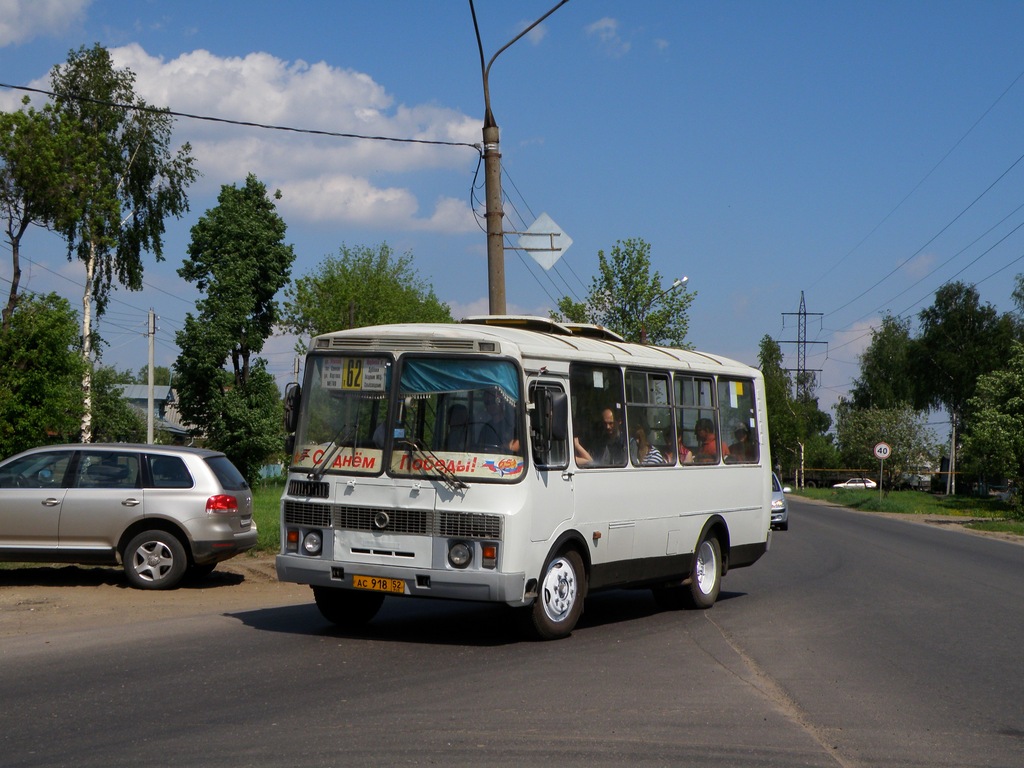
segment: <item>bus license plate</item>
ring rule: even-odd
[[[359,575],[353,575],[352,579],[353,588],[390,593],[404,594],[405,590],[404,581],[400,579],[381,577],[375,577]]]

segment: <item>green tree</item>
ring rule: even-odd
[[[39,445],[74,441],[78,440],[82,407],[81,382],[83,363],[79,353],[79,335],[75,313],[65,299],[51,294],[28,298],[22,297],[11,316],[9,329],[0,333],[0,455],[7,455]]]
[[[879,328],[872,330],[872,341],[860,357],[860,375],[854,382],[850,395],[851,404],[855,408],[897,409],[914,402],[914,381],[907,375],[908,357],[911,341],[909,320],[885,315]]]
[[[647,342],[685,348],[689,346],[685,340],[688,329],[688,309],[697,294],[674,282],[668,287],[663,286],[664,279],[658,271],[651,272],[650,245],[640,238],[617,241],[607,257],[603,251],[598,252],[598,275],[594,276],[585,301],[581,303],[565,296],[559,303],[556,318],[574,322],[596,323],[618,333],[628,341],[640,343]]]
[[[120,384],[124,384],[125,374],[111,367],[101,366],[94,371],[92,382],[93,386],[93,439],[97,442],[125,442],[140,443],[145,442],[147,431],[147,424],[143,415],[133,408],[124,397]]]
[[[968,403],[969,411],[968,430],[964,436],[963,452],[964,465],[975,472],[985,481],[1004,477],[1012,480],[1019,492],[1024,486],[1024,345],[1014,341],[1006,368],[993,371],[978,378],[975,396]],[[1018,491],[1012,499],[1016,515],[1024,518],[1021,495]]]
[[[70,142],[69,124],[48,104],[40,112],[30,107],[28,96],[23,101],[23,109],[8,113],[0,113],[0,209],[4,218],[6,239],[11,249],[12,275],[7,304],[3,310],[0,328],[7,329],[18,298],[21,273],[21,240],[31,224],[48,228],[52,225],[60,207],[60,191],[68,185],[67,169],[62,160],[63,150]]]
[[[759,350],[759,366],[765,381],[766,399],[772,467],[792,469],[798,432],[795,412],[791,403],[792,378],[783,366],[784,359],[779,344],[766,334],[761,340]]]
[[[154,368],[154,386],[170,386],[172,382],[171,367],[155,365]],[[130,372],[125,371],[126,380],[120,383],[148,384],[149,378],[149,370],[148,366],[142,366],[134,374]]]
[[[785,475],[793,473],[800,488],[805,484],[805,469],[810,468],[823,468],[835,466],[836,460],[834,447],[828,432],[831,426],[831,418],[820,409],[814,393],[813,380],[807,381],[796,396],[797,385],[788,371],[783,367],[784,359],[779,344],[767,335],[760,342],[759,363],[765,382],[769,427],[769,439],[773,465]]]
[[[846,467],[865,468],[876,466],[878,462],[873,453],[874,446],[879,442],[887,442],[892,449],[892,453],[884,462],[887,487],[897,487],[904,476],[920,472],[923,467],[931,466],[935,460],[936,449],[926,422],[926,414],[907,405],[895,408],[856,408],[844,400],[837,409],[836,431],[840,457]]]
[[[297,279],[286,289],[281,324],[283,328],[303,338],[311,338],[320,334],[345,328],[404,322],[453,322],[450,307],[438,299],[431,285],[420,278],[414,268],[411,252],[398,257],[385,242],[375,248],[341,246],[338,256],[327,256],[312,274]]]
[[[180,351],[175,366],[180,413],[196,435],[204,435],[209,445],[225,452],[252,483],[262,463],[282,447],[281,399],[263,361],[256,358],[273,329],[278,313],[275,295],[287,283],[294,258],[293,248],[284,242],[286,227],[263,183],[250,173],[244,186],[223,185],[216,207],[208,211],[192,229],[189,256],[178,271],[183,278],[196,284],[205,297],[197,302],[198,315],[187,314],[184,329],[176,336]],[[224,371],[225,361],[231,360],[231,371]]]
[[[60,197],[61,209],[53,225],[68,243],[69,259],[75,254],[86,266],[82,319],[83,359],[91,363],[94,348],[93,305],[97,317],[103,314],[114,280],[129,290],[141,290],[143,273],[142,254],[148,250],[160,261],[166,217],[179,217],[189,209],[185,189],[197,177],[188,143],[175,151],[171,150],[172,117],[167,109],[156,109],[139,98],[134,91],[135,75],[128,69],[115,70],[108,51],[98,44],[69,52],[68,61],[52,69],[50,78],[55,107],[62,119],[78,125],[75,140],[66,147],[65,160],[71,181]],[[82,426],[82,441],[91,441],[91,366],[87,366],[83,382],[85,410]]]
[[[1010,314],[999,315],[990,304],[982,305],[976,288],[957,282],[945,285],[936,292],[934,304],[919,313],[920,333],[910,346],[908,353],[908,369],[914,384],[914,407],[920,410],[928,408],[944,408],[949,413],[953,435],[949,492],[955,492],[956,451],[957,437],[965,416],[968,402],[975,394],[978,377],[1001,368],[1009,356],[1011,344],[1018,335],[1018,326]]]

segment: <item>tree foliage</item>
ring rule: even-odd
[[[991,480],[1004,477],[1013,481],[1018,490],[1024,488],[1024,344],[1014,342],[1006,367],[978,377],[975,396],[969,401],[969,430],[964,437],[964,464],[984,479]],[[1014,505],[1018,516],[1023,514],[1020,492],[1014,495]]]
[[[645,340],[651,343],[684,348],[688,346],[685,340],[688,329],[688,309],[697,294],[682,287],[663,287],[664,278],[657,271],[651,272],[650,245],[642,239],[635,238],[616,242],[609,255],[598,251],[598,273],[593,279],[584,303],[565,297],[559,302],[556,317],[573,322],[599,324],[623,336],[627,341],[638,342]]]
[[[281,403],[274,381],[257,355],[272,331],[278,315],[275,295],[287,283],[294,258],[293,248],[284,242],[286,227],[264,185],[251,173],[243,187],[223,185],[216,207],[208,211],[192,229],[188,255],[178,274],[196,285],[206,296],[197,302],[198,315],[187,314],[184,330],[176,334],[180,352],[175,365],[180,412],[195,434],[204,435],[209,445],[225,452],[252,483],[261,464],[281,447]],[[223,368],[230,359],[231,371]]]
[[[66,299],[51,294],[46,296],[22,298],[12,314],[9,328],[0,335],[0,454],[5,456],[37,445],[77,441],[83,404],[80,383],[84,364],[79,353],[79,336],[76,316]]]
[[[21,274],[20,261],[22,239],[31,224],[50,228],[58,216],[60,197],[55,191],[66,188],[69,183],[67,164],[63,162],[63,153],[72,140],[71,124],[49,105],[38,111],[31,107],[27,96],[23,101],[23,109],[8,113],[0,113],[0,207],[4,220],[6,240],[11,249],[12,275],[7,304],[3,310],[0,328],[7,329],[18,298]]]
[[[831,418],[821,410],[812,388],[802,388],[799,397],[795,392],[796,387],[792,376],[783,366],[784,360],[779,343],[765,335],[760,342],[759,365],[765,380],[766,398],[772,466],[788,475],[791,471],[798,475],[806,468],[828,468],[836,464],[834,445],[828,433],[831,426]]]
[[[142,289],[142,253],[150,250],[158,261],[162,259],[162,240],[167,216],[180,216],[189,209],[185,189],[197,177],[189,143],[174,151],[170,148],[173,119],[166,108],[155,109],[134,93],[135,74],[129,69],[115,69],[108,51],[98,44],[70,51],[67,62],[52,69],[50,77],[55,107],[62,119],[78,126],[73,146],[66,147],[64,160],[70,183],[60,196],[60,213],[54,225],[67,241],[69,252],[95,268],[91,287],[98,314],[102,314],[113,280],[133,291]]]
[[[907,375],[908,357],[911,344],[910,320],[889,315],[885,315],[879,328],[873,330],[871,343],[860,357],[860,375],[854,381],[850,396],[850,403],[855,408],[899,409],[914,402],[914,380]]]
[[[385,242],[376,248],[340,246],[338,256],[326,256],[313,273],[297,279],[286,289],[282,315],[282,327],[303,338],[311,338],[320,334],[345,328],[404,322],[453,322],[450,307],[438,299],[432,286],[418,276],[414,268],[411,252],[398,256]]]
[[[915,386],[914,406],[919,409],[944,407],[957,422],[964,416],[967,403],[974,395],[978,377],[1002,367],[1009,356],[1010,347],[1018,332],[1012,317],[1000,314],[989,304],[982,305],[976,287],[957,282],[945,285],[936,292],[934,303],[920,312],[920,332],[910,346],[908,355],[909,371]]]
[[[119,385],[124,383],[125,375],[110,367],[104,366],[94,370],[92,382],[93,386],[93,439],[97,442],[113,442],[144,443],[147,435],[147,425],[145,417],[134,408],[123,395],[123,391]]]
[[[904,476],[916,473],[933,464],[936,450],[931,434],[927,426],[925,413],[915,410],[908,405],[894,408],[857,408],[847,401],[843,401],[837,408],[836,430],[838,447],[844,466],[861,469],[874,467],[879,463],[873,452],[874,446],[880,442],[889,443],[893,453],[883,462],[887,487],[897,487]]]

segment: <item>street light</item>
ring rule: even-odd
[[[641,329],[640,344],[648,344],[646,321],[648,313],[656,301],[679,287],[684,286],[688,283],[688,276],[675,279],[673,283],[666,289],[655,295],[642,311],[640,314]]]
[[[569,0],[562,0],[495,53],[486,66],[473,1],[469,1],[477,38],[482,71],[485,108],[483,131],[485,195],[485,214],[487,234],[489,314],[506,314],[504,257],[502,224],[503,218],[500,169],[499,130],[491,109],[489,91],[489,71],[497,57],[509,47],[537,26]]]

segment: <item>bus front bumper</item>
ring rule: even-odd
[[[386,592],[398,596],[427,597],[484,602],[501,602],[513,606],[521,606],[533,601],[525,599],[525,573],[502,573],[495,570],[479,569],[443,569],[384,567],[368,564],[332,561],[308,556],[286,553],[276,557],[276,570],[279,581],[322,587],[355,589],[354,580],[357,576],[401,582],[402,592]]]

